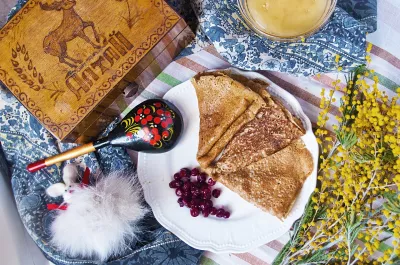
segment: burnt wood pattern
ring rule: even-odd
[[[134,81],[168,45],[172,41],[187,27],[185,23],[163,0],[30,0],[0,31],[0,79],[29,111],[58,139],[71,142],[85,142],[89,137],[94,137],[119,113],[111,111],[109,107],[129,83]]]

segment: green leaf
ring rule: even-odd
[[[328,207],[329,206],[324,206],[321,208],[319,208],[315,216],[315,220],[321,220],[326,219],[327,215],[326,209],[327,211]]]
[[[348,244],[352,245],[354,241],[357,237],[360,231],[363,228],[363,224],[365,224],[365,221],[363,221],[363,215],[362,213],[358,215],[353,211],[346,213],[346,223],[345,221],[346,236],[348,243]]]
[[[387,200],[383,205],[384,208],[392,212],[400,214],[400,199],[398,199],[398,193],[385,192],[383,196]]]
[[[342,131],[336,135],[338,140],[343,147],[344,148],[347,150],[348,150],[352,147],[357,143],[358,139],[356,135],[353,131],[349,132],[346,132]]]
[[[311,199],[314,194],[314,192],[313,192],[305,208],[305,211],[303,215],[300,220],[299,224],[296,231],[294,231],[294,233],[293,237],[296,238],[297,238],[299,232],[302,228],[302,225],[308,223],[312,221],[315,211],[313,208],[314,206],[314,204]]]
[[[396,155],[395,157],[391,149],[385,149],[388,150],[384,152],[382,158],[384,162],[392,162],[396,160],[397,159]]]
[[[383,242],[382,241],[379,245],[378,250],[379,251],[383,253],[384,252],[390,249],[394,250],[393,249],[393,247]]]
[[[199,263],[199,264],[204,265],[217,265],[219,264],[215,262],[209,258],[208,258],[203,255],[200,260]]]
[[[296,220],[293,225],[292,228],[293,226],[293,234],[294,236],[300,228],[301,218],[297,220]],[[295,238],[296,237],[292,236],[290,240],[290,242],[294,242],[293,241]]]
[[[374,160],[374,156],[369,153],[366,152],[365,154],[360,154],[359,151],[355,150],[352,150],[352,152],[350,152],[350,156],[358,163],[366,163],[366,162]]]
[[[391,261],[394,262],[391,264],[396,265],[400,265],[400,257],[398,256],[394,256]]]
[[[291,244],[292,243],[288,242],[279,253],[277,257],[274,260],[272,264],[273,265],[280,265],[283,261],[283,259],[288,255],[286,254],[290,253],[290,250]]]
[[[352,258],[357,250],[358,245],[355,244],[351,246],[350,258],[351,256]]]
[[[295,222],[293,226],[293,235],[291,236],[291,240],[286,244],[275,259],[273,263],[273,265],[277,265],[281,264],[284,259],[290,252],[290,250],[291,246],[295,246],[299,241],[300,240],[299,233],[302,229],[302,225],[308,223],[312,221],[314,217],[314,213],[316,216],[321,216],[321,217],[326,215],[326,208],[322,208],[318,210],[317,214],[315,214],[315,210],[313,208],[315,204],[316,203],[313,203],[311,199],[309,199],[309,200],[305,208],[305,211],[302,217]],[[311,198],[314,194],[315,193],[313,193],[310,198]]]
[[[296,264],[307,264],[311,263],[315,264],[320,263],[325,263],[329,261],[330,257],[329,252],[328,252],[324,250],[318,250],[316,251],[304,258]]]

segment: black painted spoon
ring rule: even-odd
[[[143,102],[130,111],[125,117],[108,136],[94,142],[86,144],[57,155],[32,163],[27,166],[27,170],[32,173],[51,165],[89,153],[110,145],[112,146],[123,147],[137,151],[151,153],[162,153],[171,150],[177,142],[181,134],[183,127],[183,123],[181,115],[178,109],[172,104],[162,100],[152,99]]]

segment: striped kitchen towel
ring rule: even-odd
[[[394,0],[379,0],[378,5],[378,27],[377,31],[367,36],[367,41],[372,44],[371,55],[372,61],[370,67],[375,70],[379,78],[379,88],[391,96],[395,95],[397,89],[400,85],[400,50],[398,46],[400,42],[400,21],[397,16],[400,12],[400,1]],[[171,88],[187,80],[199,72],[211,69],[231,67],[216,51],[212,45],[196,53],[179,59],[173,62],[152,82],[143,91],[140,95],[136,95],[132,103],[123,113],[126,113],[137,104],[148,98],[161,97]],[[323,87],[328,90],[332,88],[332,82],[338,78],[344,79],[342,74],[326,74],[310,77],[296,77],[281,73],[264,71],[260,72],[296,97],[302,106],[306,114],[316,124],[318,112],[319,114],[320,91]],[[284,245],[289,239],[289,232],[285,235],[248,253],[238,254],[217,254],[206,251],[200,263],[205,265],[226,264],[245,265],[249,264],[256,265],[267,265],[271,263]],[[338,114],[339,100],[329,114],[332,117]],[[342,92],[338,91],[334,95],[339,98]]]
[[[379,78],[379,88],[391,96],[395,95],[396,90],[400,85],[400,50],[398,46],[400,42],[400,21],[397,16],[400,12],[400,1],[394,0],[379,0],[378,5],[378,26],[377,31],[367,36],[367,41],[372,44],[371,55],[372,61],[370,67],[375,70]],[[199,72],[211,69],[231,67],[216,51],[212,45],[196,53],[179,59],[173,62],[152,82],[139,95],[135,95],[132,104],[122,112],[126,113],[136,105],[145,99],[163,96],[169,89],[187,80]],[[332,82],[338,78],[344,79],[342,74],[326,74],[310,77],[296,77],[281,73],[263,71],[261,73],[295,96],[312,122],[316,123],[319,111],[320,91],[323,87],[328,90],[332,88]],[[248,253],[238,254],[217,254],[206,251],[200,263],[205,265],[226,264],[245,265],[249,264],[256,265],[270,265],[276,256],[289,239],[289,232],[285,235]],[[328,114],[332,117],[338,114],[339,101],[336,101],[335,106]],[[342,92],[338,91],[334,95],[339,98]]]

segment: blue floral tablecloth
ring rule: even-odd
[[[376,30],[376,0],[340,0],[332,20],[317,34],[307,39],[305,43],[284,43],[278,45],[247,32],[239,39],[234,30],[246,30],[239,20],[226,23],[226,17],[238,12],[232,4],[234,0],[196,0],[192,2],[194,11],[189,0],[169,0],[168,2],[184,17],[196,32],[196,40],[180,56],[186,55],[198,50],[212,42],[221,54],[233,65],[247,69],[267,69],[305,75],[333,70],[333,55],[339,53],[342,57],[341,65],[347,69],[364,62],[365,46],[356,43],[365,43],[365,33]],[[27,163],[70,149],[71,145],[58,143],[13,96],[4,86],[0,90],[0,140],[12,173],[12,185],[20,216],[28,232],[50,261],[56,264],[91,264],[93,262],[62,257],[49,243],[49,233],[48,228],[54,214],[46,210],[46,204],[54,201],[45,195],[45,189],[51,184],[60,181],[61,168],[54,166],[31,175],[25,170]],[[202,252],[191,248],[159,225],[154,218],[149,217],[145,222],[149,231],[137,242],[133,242],[128,246],[124,255],[112,259],[106,264],[160,264],[189,265],[198,263]],[[105,148],[99,152],[91,154],[75,162],[88,167],[95,173],[124,169],[134,170],[134,166],[126,152],[118,148]],[[12,14],[22,6],[25,0],[19,1]],[[265,60],[260,59],[265,52]],[[196,27],[199,21],[202,27]],[[109,130],[116,124],[111,124]],[[300,53],[300,57],[293,56]]]
[[[46,207],[47,203],[59,203],[45,194],[45,189],[54,183],[61,181],[61,167],[53,166],[31,175],[26,169],[27,164],[42,158],[56,154],[72,147],[70,144],[62,144],[56,141],[14,97],[6,88],[2,87],[0,91],[0,140],[9,166],[12,173],[11,183],[20,216],[28,232],[33,239],[48,259],[57,265],[76,264],[95,264],[87,260],[69,258],[60,254],[58,250],[49,244],[50,235],[49,228],[54,216],[54,211],[48,211]],[[106,264],[110,265],[141,264],[174,264],[179,265],[198,264],[202,251],[191,248],[175,236],[160,226],[150,215],[143,223],[145,231],[139,241],[132,242],[126,249],[124,254],[119,257],[113,258]],[[136,170],[125,150],[120,148],[105,148],[100,151],[86,156],[82,159],[73,161],[83,166],[89,167],[94,174],[101,172],[105,173],[116,170]]]
[[[45,191],[50,185],[62,181],[61,174],[62,167],[52,166],[31,175],[25,168],[30,163],[72,148],[73,144],[63,144],[59,142],[49,133],[41,125],[0,82],[0,141],[11,172],[11,183],[18,210],[23,223],[29,234],[48,259],[56,265],[71,265],[76,264],[83,265],[96,264],[89,260],[72,258],[64,256],[49,243],[50,237],[49,227],[54,217],[54,211],[47,210],[46,204],[60,202],[46,195]],[[185,265],[198,264],[202,251],[190,247],[160,225],[153,216],[148,216],[143,222],[143,233],[139,239],[129,244],[122,255],[110,258],[106,265],[125,265],[142,264],[147,265],[160,264]],[[85,167],[89,167],[93,175],[119,170],[135,170],[135,166],[124,149],[107,147],[99,151],[71,161]],[[26,0],[19,0],[16,6],[9,15],[11,16],[22,7]],[[105,134],[115,126],[117,121],[110,125]]]

